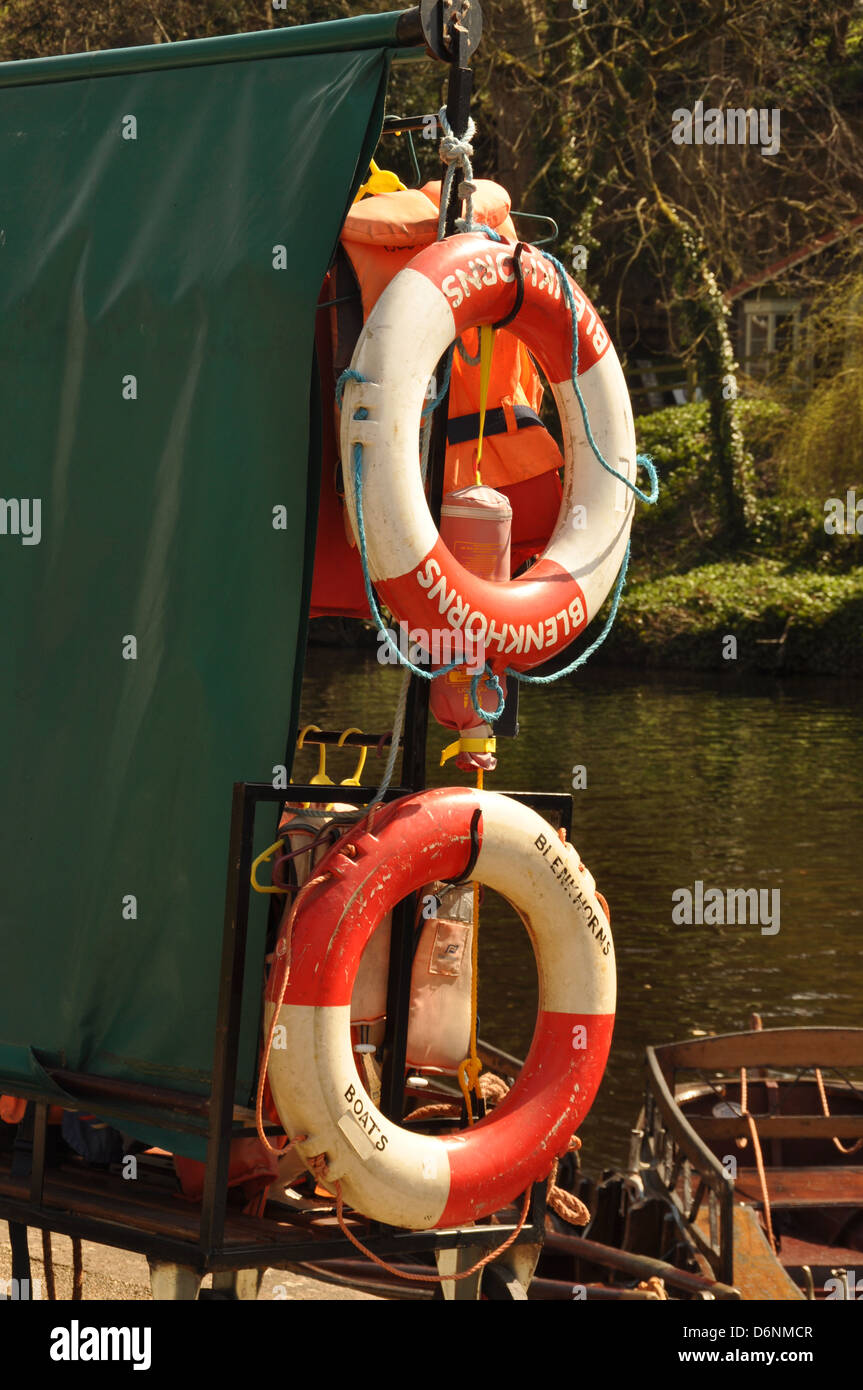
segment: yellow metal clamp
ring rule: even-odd
[[[326,749],[322,743],[319,747],[319,764],[317,773],[310,778],[310,785],[336,785],[326,774]],[[300,734],[297,743],[297,749],[303,749],[305,737],[312,732],[321,732],[319,726],[307,725]]]
[[[441,768],[451,758],[462,752],[479,753],[496,753],[496,741],[495,737],[485,738],[460,738],[446,747],[442,752],[440,762]]]

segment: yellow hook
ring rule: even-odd
[[[361,776],[367,757],[367,748],[363,746],[360,750],[359,760],[352,776],[342,780],[340,785],[347,786],[361,786]],[[361,734],[362,730],[358,728],[349,728],[342,733],[338,741],[337,747],[343,747],[346,738],[353,733]]]
[[[321,744],[319,748],[319,764],[317,773],[310,778],[310,785],[317,785],[322,784],[335,785],[326,773],[326,756],[325,745]],[[310,725],[304,727],[299,736],[297,743],[298,750],[303,748],[306,735],[311,732],[321,732],[319,726]]]
[[[284,894],[288,890],[274,886],[265,887],[260,885],[257,878],[257,869],[264,862],[269,861],[276,852],[284,846],[284,839],[279,839],[269,847],[252,862],[250,879],[252,887],[259,894]]]

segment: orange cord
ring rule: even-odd
[[[748,1081],[746,1069],[741,1068],[741,1112],[748,1121],[762,1194],[766,1228],[769,1241],[774,1254],[777,1252],[777,1245],[772,1226],[772,1216],[761,1146],[754,1119],[748,1110]]]
[[[338,1222],[343,1233],[358,1251],[391,1275],[413,1282],[426,1283],[440,1283],[450,1280],[454,1282],[465,1279],[475,1274],[502,1254],[514,1243],[524,1226],[529,1212],[531,1189],[526,1189],[521,1215],[516,1227],[501,1245],[488,1253],[469,1269],[455,1274],[443,1275],[438,1274],[420,1275],[406,1272],[388,1263],[365,1246],[350,1230],[345,1223],[343,1213],[343,1199],[340,1182],[336,1181],[334,1187],[336,1193]]]
[[[830,1117],[830,1112],[825,1087],[820,1069],[816,1067],[814,1070],[825,1117]],[[833,1136],[832,1141],[837,1150],[844,1155],[851,1155],[857,1152],[863,1145],[863,1136],[850,1146],[845,1146],[837,1137]]]
[[[479,883],[475,880],[472,885],[473,891],[471,960],[471,1023],[469,1056],[458,1065],[457,1077],[465,1104],[469,1127],[475,1123],[470,1091],[481,1097],[479,1083],[482,1066],[477,1050],[478,972],[479,889]],[[484,771],[480,766],[477,770],[477,789],[482,791],[484,783]]]

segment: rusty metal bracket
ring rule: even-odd
[[[465,61],[478,47],[482,35],[483,19],[480,0],[421,0],[420,15],[423,34],[430,53],[443,62]]]

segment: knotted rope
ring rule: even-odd
[[[333,1184],[336,1193],[337,1217],[342,1232],[356,1249],[388,1273],[402,1279],[420,1283],[442,1283],[450,1280],[456,1282],[474,1275],[505,1252],[517,1239],[525,1224],[529,1212],[531,1189],[526,1189],[522,1208],[518,1223],[508,1237],[497,1247],[490,1251],[467,1270],[447,1275],[436,1274],[422,1275],[404,1271],[382,1259],[361,1242],[351,1231],[345,1222],[343,1214],[343,1198],[340,1181]]]
[[[442,107],[437,116],[443,132],[439,147],[440,158],[446,166],[446,172],[441,192],[437,240],[444,240],[447,214],[452,194],[452,188],[457,168],[462,170],[464,178],[458,189],[458,196],[466,205],[464,218],[456,219],[456,227],[459,232],[473,229],[473,196],[476,191],[476,185],[473,180],[472,158],[475,151],[471,142],[476,132],[475,122],[469,116],[465,136],[457,137],[453,132],[446,115],[446,107]]]

